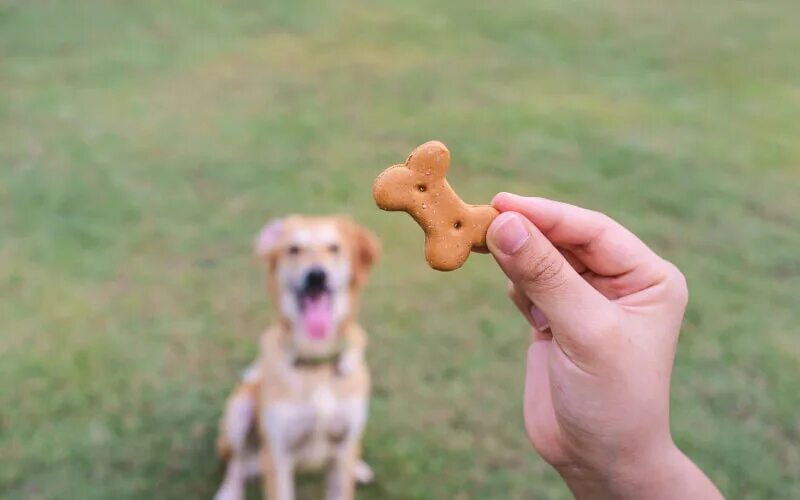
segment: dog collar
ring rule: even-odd
[[[337,365],[344,351],[344,346],[339,346],[341,347],[330,354],[322,356],[310,357],[306,357],[298,356],[294,358],[293,365],[297,368],[313,368],[328,364]]]

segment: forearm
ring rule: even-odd
[[[616,469],[612,472],[604,471],[597,473],[578,468],[558,470],[577,499],[638,499],[645,498],[655,500],[688,499],[716,500],[724,498],[717,488],[703,472],[684,454],[675,446],[671,450],[649,464],[639,463]]]

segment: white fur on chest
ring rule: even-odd
[[[320,471],[348,445],[360,439],[367,419],[367,400],[362,397],[350,397],[338,400],[330,386],[324,385],[314,389],[305,402],[269,402],[263,407],[261,424],[273,454],[289,460],[300,470]]]

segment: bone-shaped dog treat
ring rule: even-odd
[[[379,208],[389,211],[407,211],[425,232],[425,257],[430,266],[436,270],[447,271],[459,268],[467,259],[471,250],[486,251],[486,234],[490,223],[499,213],[489,205],[469,205],[463,202],[449,185],[445,177],[450,161],[450,153],[442,142],[430,141],[414,149],[404,164],[395,165],[387,169],[378,176],[373,187],[373,196]]]

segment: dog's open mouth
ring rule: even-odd
[[[326,290],[305,290],[298,293],[298,301],[300,309],[303,326],[306,333],[309,337],[315,340],[325,340],[332,332],[333,325],[331,295],[330,291]]]

